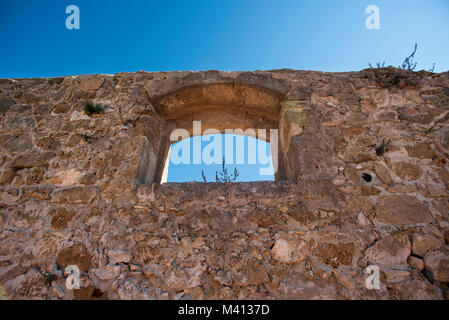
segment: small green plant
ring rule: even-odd
[[[376,155],[380,157],[383,156],[386,150],[387,146],[389,142],[390,141],[386,142],[385,143],[385,139],[380,146],[376,147]]]
[[[104,112],[105,108],[104,106],[97,104],[93,105],[90,101],[86,101],[84,105],[84,113],[90,117],[94,114],[100,114]]]
[[[385,146],[383,143],[382,145],[376,148],[376,155],[379,156],[383,156],[385,152]]]

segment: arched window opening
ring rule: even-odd
[[[249,136],[232,134],[212,134],[192,137],[172,144],[169,151],[162,176],[161,183],[170,182],[240,182],[263,181],[275,181],[275,162],[273,162],[272,149],[269,142]]]

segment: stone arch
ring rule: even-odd
[[[190,137],[194,136],[193,127],[193,121],[201,121],[201,134],[210,129],[215,129],[224,134],[226,129],[241,130],[243,134],[247,134],[248,129],[261,129],[266,129],[266,141],[270,141],[270,129],[279,129],[280,113],[280,104],[283,97],[283,93],[251,84],[245,84],[237,82],[218,82],[220,83],[201,84],[182,87],[175,91],[168,93],[153,100],[153,104],[157,112],[165,121],[164,132],[157,157],[156,174],[151,174],[153,182],[160,183],[170,147],[172,143],[169,138],[171,132],[176,128],[188,130]],[[282,160],[279,156],[283,154],[275,149],[280,169],[282,168]],[[277,170],[276,179],[282,179],[282,170]],[[141,181],[145,179],[137,177]]]

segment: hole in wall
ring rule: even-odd
[[[370,183],[372,181],[372,177],[371,175],[367,173],[363,173],[362,177],[366,182]]]
[[[241,182],[264,181],[275,181],[273,158],[269,142],[249,136],[230,134],[216,134],[214,135],[206,135],[189,138],[172,144],[169,151],[163,173],[161,183],[172,182]]]

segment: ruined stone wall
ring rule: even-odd
[[[78,299],[384,299],[447,299],[449,278],[449,170],[449,74],[411,73],[382,68],[377,74],[370,70],[346,73],[330,73],[284,70],[252,72],[207,72],[129,73],[44,79],[0,79],[0,290],[11,298]],[[222,184],[157,184],[155,178],[160,173],[161,151],[164,147],[169,120],[161,110],[162,102],[173,101],[186,88],[196,88],[225,83],[232,88],[222,101],[234,96],[238,105],[256,111],[265,96],[276,98],[282,175],[276,182]],[[67,290],[63,270],[67,265],[78,265],[82,272],[80,290]],[[381,290],[367,290],[365,268],[376,264],[380,269]],[[90,117],[82,111],[86,99],[107,106],[104,113]],[[185,94],[195,101],[195,89]]]

